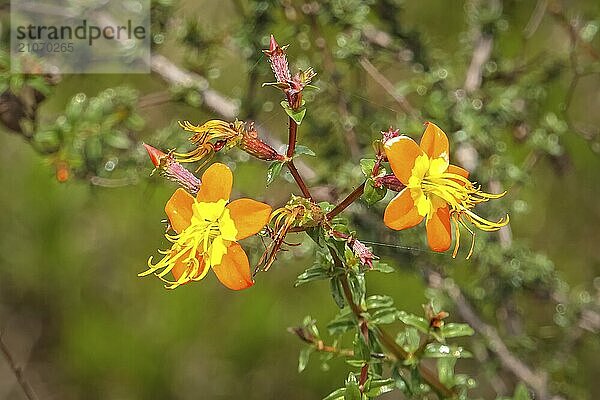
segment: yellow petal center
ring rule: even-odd
[[[178,234],[166,236],[173,244],[170,250],[161,253],[166,255],[155,265],[151,264],[152,258],[147,261],[149,269],[140,275],[146,275],[153,273],[168,283],[168,288],[173,288],[192,280],[199,280],[205,277],[210,267],[221,264],[223,257],[227,252],[229,245],[235,241],[238,231],[228,209],[226,207],[227,202],[222,199],[212,203],[194,201],[192,208],[193,213],[188,227]],[[177,262],[181,262],[186,266],[185,270],[176,282],[170,282],[164,278],[175,266]]]

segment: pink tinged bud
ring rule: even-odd
[[[290,72],[286,54],[285,49],[288,46],[280,47],[277,42],[271,34],[269,50],[262,50],[269,58],[269,62],[271,63],[271,67],[276,79],[277,83],[285,84],[287,85],[291,79],[291,74]]]
[[[383,131],[381,132],[383,137],[382,140],[384,144],[389,140],[393,138],[397,137],[401,135],[399,130],[398,129],[394,130],[391,126],[388,130],[389,131]]]
[[[185,168],[170,155],[163,152],[147,144],[143,144],[147,151],[152,162],[161,175],[170,180],[177,183],[189,193],[195,196],[198,192],[202,181]]]
[[[356,256],[360,259],[361,263],[371,268],[373,267],[373,260],[377,258],[368,247],[366,247],[363,243],[356,239],[352,242],[352,250]]]

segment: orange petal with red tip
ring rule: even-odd
[[[469,172],[461,167],[454,165],[450,164],[448,167],[447,172],[449,173],[453,173],[461,176],[465,178],[468,178],[469,176]]]
[[[410,137],[402,135],[388,140],[384,145],[385,152],[394,174],[402,183],[406,185],[411,175],[417,157],[423,154],[423,150]]]
[[[430,122],[426,122],[426,129],[421,140],[420,145],[421,149],[432,159],[441,157],[447,161],[449,160],[449,143],[446,134],[437,126]]]
[[[192,196],[183,189],[178,188],[171,197],[166,204],[165,211],[169,219],[171,225],[174,230],[179,233],[189,226],[193,212],[192,207],[194,200]]]
[[[432,213],[426,224],[427,237],[429,246],[433,251],[439,252],[443,252],[449,249],[452,241],[451,234],[450,217],[449,208],[447,205],[439,208],[434,212]]]
[[[413,227],[421,222],[424,217],[418,213],[417,207],[415,205],[410,192],[410,188],[405,188],[389,203],[384,212],[384,221],[385,225],[394,230],[401,230]]]
[[[204,173],[202,176],[202,182],[197,197],[197,202],[216,202],[221,199],[228,200],[230,196],[233,182],[233,175],[230,169],[225,164],[219,163],[213,163]]]
[[[235,242],[228,247],[227,252],[223,257],[221,264],[212,267],[213,270],[221,283],[230,289],[235,290],[241,290],[251,287],[254,283],[251,276],[249,262],[246,254],[240,245]]]
[[[232,201],[227,207],[230,211],[230,215],[234,222],[237,232],[236,239],[239,240],[249,237],[259,232],[268,222],[271,214],[272,208],[267,204],[250,199],[243,198]]]

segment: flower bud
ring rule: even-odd
[[[157,169],[161,175],[170,180],[177,183],[185,189],[189,194],[196,195],[198,192],[201,184],[201,180],[195,176],[178,162],[174,158],[171,154],[167,154],[151,146],[144,143],[143,145],[147,151],[156,171]]]

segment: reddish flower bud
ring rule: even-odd
[[[384,187],[391,190],[398,192],[402,191],[406,186],[393,174],[383,176],[374,178],[374,183],[376,187]]]
[[[144,143],[142,143],[148,153],[149,156],[152,162],[155,167],[158,167],[162,158],[166,156],[164,152]]]
[[[175,160],[173,156],[144,143],[144,145],[152,162],[161,175],[170,180],[177,183],[185,189],[189,194],[196,195],[198,192],[201,184],[201,180],[195,176],[188,170]]]

